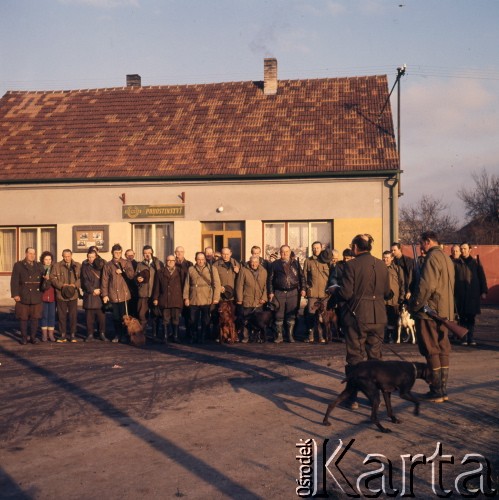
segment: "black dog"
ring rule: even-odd
[[[246,325],[250,334],[250,338],[253,342],[266,343],[266,333],[268,328],[272,325],[275,311],[276,311],[277,307],[273,302],[267,302],[261,307],[253,309],[255,310],[246,318]]]
[[[336,405],[350,398],[354,398],[358,391],[364,392],[372,405],[371,421],[383,432],[391,432],[390,429],[384,428],[379,421],[377,413],[380,402],[380,391],[382,392],[387,410],[388,418],[389,416],[394,424],[402,422],[394,416],[391,405],[391,393],[398,388],[400,397],[415,404],[414,414],[419,415],[419,400],[410,392],[417,378],[422,379],[429,383],[431,379],[431,372],[425,363],[416,362],[368,360],[360,363],[353,367],[352,372],[342,383],[346,382],[347,386],[334,402],[329,404],[323,421],[323,425],[331,425],[328,420],[330,414]]]

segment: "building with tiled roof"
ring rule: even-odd
[[[24,256],[24,246],[33,245],[40,251],[51,250],[59,256],[64,247],[81,252],[82,261],[89,244],[96,243],[105,255],[116,241],[140,254],[143,243],[151,243],[162,260],[177,245],[183,245],[191,261],[195,251],[207,246],[231,246],[236,257],[246,259],[253,244],[261,246],[267,254],[288,242],[300,258],[305,257],[312,242],[317,239],[342,250],[357,232],[370,232],[375,238],[376,252],[381,253],[396,233],[396,184],[400,171],[390,106],[386,76],[278,81],[276,59],[265,59],[264,81],[166,86],[141,86],[139,75],[128,75],[126,87],[88,90],[7,92],[0,101],[0,272],[9,273],[14,261]]]

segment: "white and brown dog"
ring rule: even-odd
[[[402,329],[404,329],[409,336],[409,340],[414,344],[416,343],[415,332],[415,321],[411,317],[407,308],[404,303],[400,309],[398,321],[398,332],[396,344],[401,342],[401,337]]]

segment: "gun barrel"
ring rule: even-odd
[[[468,330],[456,323],[445,318],[440,317],[433,309],[426,305],[423,310],[426,314],[436,321],[439,322],[448,328],[448,330],[461,339],[468,333]]]

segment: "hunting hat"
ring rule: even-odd
[[[332,254],[331,250],[327,248],[327,249],[322,250],[318,257],[318,261],[324,264],[330,264],[332,259]]]
[[[275,312],[279,309],[278,303],[273,301],[268,301],[263,304],[263,310]]]
[[[221,294],[222,301],[223,300],[227,300],[225,301],[231,300],[234,296],[234,291],[232,287],[227,285],[227,286],[224,287],[224,291]]]
[[[141,283],[142,284],[147,284],[149,281],[150,277],[150,273],[149,269],[143,269],[138,273],[137,278],[142,276],[143,280]]]
[[[70,300],[72,299],[75,293],[75,287],[67,286],[63,286],[61,290],[61,294],[63,298],[63,299]]]

